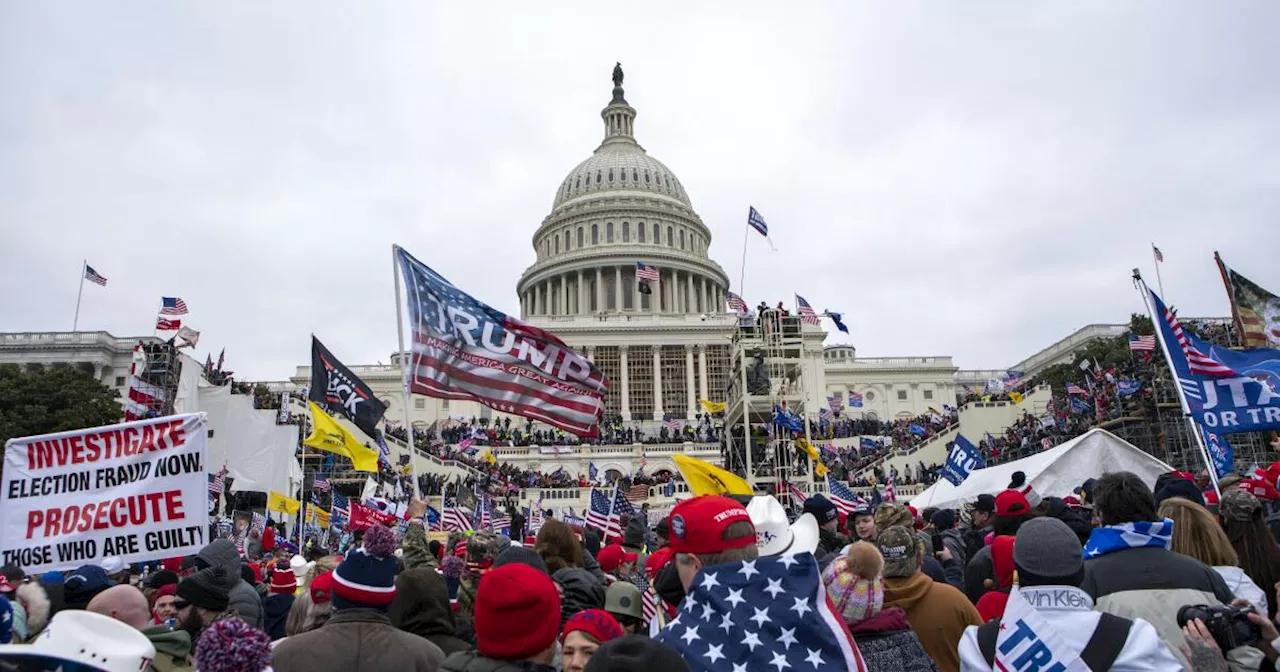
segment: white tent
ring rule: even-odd
[[[910,501],[917,510],[927,507],[956,508],[984,493],[995,494],[1007,488],[1015,471],[1024,471],[1028,482],[1041,497],[1070,495],[1087,478],[1098,477],[1107,472],[1130,471],[1141,477],[1149,486],[1153,486],[1158,476],[1174,469],[1170,466],[1105,430],[1095,429],[1046,451],[1018,460],[974,471],[960,486],[941,479]]]
[[[276,412],[253,409],[252,395],[231,395],[229,386],[199,388],[199,410],[207,413],[209,426],[213,433],[208,442],[207,470],[213,474],[225,464],[233,480],[231,491],[265,492],[272,490],[287,494],[293,492],[303,481],[302,470],[295,456],[298,428],[293,425],[276,425]]]

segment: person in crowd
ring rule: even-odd
[[[906,527],[895,525],[882,531],[878,539],[878,547],[884,562],[884,606],[901,607],[926,652],[942,672],[957,672],[959,668],[957,645],[965,628],[982,622],[972,603],[956,587],[934,581],[920,571],[926,554],[923,543]]]
[[[218,575],[226,583],[225,587],[230,597],[230,606],[238,613],[240,618],[254,627],[261,628],[263,624],[262,603],[261,597],[250,583],[244,581],[241,575],[241,563],[234,543],[228,539],[216,539],[198,552],[192,561],[194,568],[201,569],[218,566],[224,567],[227,571]]]
[[[1020,490],[1006,489],[994,498],[994,516],[991,527],[993,536],[1010,536],[1015,535],[1020,525],[1032,516],[1033,510],[1025,495]],[[964,593],[975,603],[987,592],[988,581],[995,581],[994,568],[989,547],[984,546],[978,553],[970,558],[964,573]]]
[[[13,616],[13,607],[11,601],[6,597],[0,594],[0,644],[10,644],[13,640],[13,630],[12,626]]]
[[[925,550],[922,571],[925,575],[937,582],[950,584],[959,587],[963,585],[964,568],[952,558],[946,549],[933,549],[931,535],[924,531],[915,532],[915,518],[910,507],[891,502],[881,504],[875,511],[875,522],[877,530],[884,530],[894,526],[900,526],[912,531]]]
[[[956,519],[956,512],[951,509],[938,509],[928,520],[941,539],[943,547],[949,552],[951,557],[961,569],[967,565],[967,548],[961,531],[955,529]],[[941,551],[941,548],[934,548],[935,552]]]
[[[1238,565],[1238,556],[1217,518],[1204,507],[1190,500],[1179,497],[1170,497],[1161,502],[1157,513],[1159,517],[1174,521],[1170,550],[1194,558],[1216,570],[1220,574],[1235,597],[1244,599],[1255,606],[1259,613],[1268,614],[1268,600],[1266,594]],[[1247,493],[1236,490],[1244,495],[1253,497]]]
[[[239,619],[228,619],[213,623],[200,637],[195,658],[198,672],[261,672],[271,669],[272,651],[268,635]]]
[[[918,637],[911,629],[904,610],[897,606],[884,608],[884,561],[877,546],[871,543],[856,543],[823,570],[822,578],[834,610],[846,623],[870,672],[933,672],[938,669],[925,652]]]
[[[255,562],[262,557],[263,553],[261,534],[258,529],[253,528],[249,530],[245,544],[245,556],[248,561]]]
[[[600,646],[591,657],[586,666],[585,672],[690,672],[690,667],[677,651],[662,643],[642,635],[626,635],[609,641]]]
[[[1013,585],[1015,571],[1013,553],[1015,536],[1003,535],[994,538],[990,547],[990,553],[993,569],[993,579],[986,580],[985,585],[988,591],[976,602],[975,606],[984,622],[1001,618],[1005,610],[1010,591]]]
[[[969,523],[964,532],[964,536],[966,548],[966,565],[986,546],[986,536],[992,532],[992,526],[995,516],[995,499],[993,495],[984,493],[979,495],[969,509]]]
[[[635,567],[639,557],[637,553],[629,552],[622,544],[611,544],[602,548],[597,558],[601,568],[610,584],[618,581],[622,581],[634,583]]]
[[[470,631],[474,616],[474,600],[480,580],[489,569],[497,555],[496,536],[488,532],[478,532],[465,541],[465,546],[455,545],[455,550],[460,547],[463,549],[464,568],[460,576],[457,590],[458,618],[461,631]]]
[[[1238,559],[1240,569],[1256,586],[1265,587],[1268,591],[1280,581],[1280,551],[1266,524],[1262,504],[1254,494],[1240,489],[1225,490],[1218,507],[1224,531]],[[1278,605],[1273,600],[1261,610],[1270,619],[1276,618]]]
[[[1076,533],[1062,521],[1042,516],[1020,526],[1012,548],[1021,597],[1029,602],[1043,618],[1045,625],[1060,636],[1067,656],[1079,656],[1092,670],[1145,671],[1155,672],[1178,669],[1179,663],[1151,624],[1141,619],[1128,619],[1093,610],[1093,600],[1078,587],[1085,577],[1082,548]],[[996,641],[1005,624],[999,619],[980,626],[967,627],[959,645],[962,670],[975,672],[998,669],[995,663]],[[1042,640],[1048,633],[1037,631]]]
[[[642,632],[644,621],[643,599],[641,591],[633,583],[623,582],[618,582],[606,588],[604,610],[610,613],[618,622],[627,634],[633,634]]]
[[[1092,531],[1092,522],[1070,506],[1064,498],[1050,496],[1043,498],[1040,509],[1045,515],[1060,520],[1075,532],[1082,545],[1086,542]]]
[[[605,642],[624,636],[623,628],[609,612],[599,609],[591,609],[577,612],[567,621],[561,635],[563,672],[582,672],[595,651]]]
[[[52,605],[45,583],[38,581],[19,581],[12,592],[5,595],[11,602],[13,610],[13,629],[14,641],[27,642],[33,640],[45,627],[49,621]]]
[[[746,509],[733,499],[717,495],[703,495],[681,501],[671,510],[669,545],[674,554],[674,564],[683,591],[688,591],[701,568],[705,566],[756,559],[758,555],[755,528]]]
[[[440,668],[448,672],[556,672],[551,665],[555,655],[557,638],[561,630],[560,615],[562,610],[559,592],[554,583],[546,574],[524,563],[512,562],[492,570],[482,578],[475,600],[475,620],[476,650],[453,652]]]
[[[803,513],[812,514],[819,524],[819,543],[814,555],[820,559],[841,550],[850,543],[850,539],[837,531],[839,526],[839,516],[837,506],[821,494],[815,494],[804,501],[803,508]]]
[[[583,549],[569,526],[562,521],[550,519],[544,522],[537,535],[534,549],[543,559],[550,573],[566,568],[584,568]]]
[[[854,540],[874,543],[877,535],[877,530],[874,515],[874,510],[869,503],[863,502],[855,507],[850,515],[851,522],[850,526]]]
[[[269,586],[269,596],[263,601],[264,629],[272,641],[282,639],[286,636],[286,620],[293,605],[295,593],[297,589],[297,582],[295,573],[291,570],[288,562],[279,559],[274,570],[271,574]]]
[[[665,517],[657,522],[652,529],[656,547],[648,550],[652,553],[667,546],[669,538],[669,519]]]
[[[101,592],[91,600],[86,610],[107,616],[126,624],[144,634],[154,647],[156,653],[148,669],[152,672],[176,672],[195,669],[191,658],[192,644],[190,632],[153,623],[145,596],[137,589],[128,585],[117,585]]]
[[[1234,597],[1219,573],[1196,559],[1169,551],[1173,522],[1157,518],[1153,492],[1140,477],[1130,472],[1110,472],[1094,482],[1092,497],[1096,517],[1101,523],[1084,546],[1086,576],[1080,587],[1093,599],[1097,610],[1130,619],[1144,619],[1152,624],[1183,666],[1187,664],[1181,649],[1185,639],[1176,618],[1179,608],[1188,605],[1219,605],[1229,603]],[[1238,647],[1226,653],[1233,671],[1256,670],[1262,656],[1250,647]]]
[[[115,585],[103,568],[96,565],[83,565],[67,576],[65,581],[64,596],[66,608],[82,610],[86,608],[89,602],[99,593]]]
[[[440,573],[433,568],[420,566],[400,572],[395,578],[396,592],[389,609],[388,616],[395,627],[428,640],[440,648],[446,656],[472,648],[470,644],[456,636],[456,627],[445,582]],[[506,557],[510,550],[498,557]],[[494,567],[499,566],[495,559]]]
[[[227,618],[239,618],[239,614],[230,604],[227,575],[229,571],[224,565],[218,565],[199,570],[179,582],[176,591],[175,607],[177,611],[178,627],[187,632],[192,642],[197,642],[201,633],[213,622]]]
[[[289,637],[277,646],[273,658],[273,668],[280,672],[312,672],[323,669],[351,669],[416,670],[430,672],[438,670],[445,656],[439,647],[427,639],[396,629],[389,620],[387,612],[396,594],[395,575],[399,564],[393,554],[395,547],[394,534],[385,527],[373,526],[364,533],[361,548],[351,551],[335,571],[332,600],[334,613],[321,628]]]
[[[637,556],[636,565],[642,567],[647,556],[645,552],[649,536],[646,514],[639,512],[632,516],[628,522],[622,536],[621,545],[626,552]],[[630,572],[628,576],[634,581],[634,577]],[[610,572],[601,568],[606,574]],[[600,560],[598,554],[596,560]]]
[[[315,630],[323,626],[332,615],[332,598],[334,585],[333,572],[329,571],[314,578],[307,590],[295,597],[294,603],[286,620],[286,639],[295,635]],[[273,641],[273,647],[285,640]]]
[[[605,585],[586,569],[567,567],[553,572],[552,577],[562,594],[562,626],[574,614],[582,610],[603,608],[605,597]]]
[[[1193,475],[1185,472],[1174,471],[1159,475],[1157,479],[1153,490],[1157,507],[1166,499],[1178,497],[1191,501],[1202,506],[1205,504],[1202,494],[1202,490],[1195,485]]]

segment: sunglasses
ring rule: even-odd
[[[191,605],[191,602],[185,600],[175,599],[172,604],[174,609],[179,611],[188,607]]]

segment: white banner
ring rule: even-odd
[[[571,454],[577,452],[577,448],[573,446],[540,446],[539,449],[540,454],[544,455]]]
[[[116,556],[127,564],[193,554],[208,542],[209,506],[206,466],[207,425],[204,413],[171,416],[47,435],[9,440],[5,445],[3,490],[0,494],[0,564],[14,564],[32,573],[72,569]]]

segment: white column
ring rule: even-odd
[[[600,267],[595,268],[596,276],[596,307],[597,311],[603,311],[605,305],[604,300],[602,274]]]
[[[655,345],[652,347],[653,357],[653,367],[654,413],[653,419],[657,421],[661,420],[664,414],[662,398],[661,353],[661,345]]]
[[[596,346],[592,345],[588,345],[586,348],[586,354],[588,361],[595,363]]]
[[[702,399],[714,401],[708,394],[707,360],[706,345],[704,344],[697,345],[699,373],[699,391]]]
[[[691,344],[686,344],[686,386],[688,402],[688,413],[687,418],[692,419],[694,415],[697,403],[696,398],[694,366],[694,346]]]
[[[633,309],[638,313],[642,312],[641,309],[641,295],[639,289],[640,283],[638,278],[635,278],[633,285]]]
[[[621,413],[624,422],[631,422],[631,414],[629,400],[628,348],[625,344],[619,347],[620,358],[621,380],[620,397],[621,395]]]
[[[623,310],[622,275],[620,265],[614,268],[615,278],[615,296],[616,308],[619,313]]]
[[[683,301],[680,300],[680,276],[679,271],[673,271],[672,286],[672,306],[677,314],[685,312]]]
[[[568,274],[560,275],[559,277],[561,300],[561,315],[571,315],[572,311],[570,310],[569,301]]]
[[[586,292],[587,283],[584,271],[579,270],[577,274],[578,289],[577,296],[578,305],[577,306],[577,314],[582,315],[587,313],[588,299]]]
[[[694,278],[692,274],[688,274],[686,285],[685,289],[688,303],[688,312],[692,313],[697,312],[695,288],[694,285]]]
[[[701,304],[701,308],[700,312],[707,313],[711,312],[710,307],[710,301],[707,290],[707,284],[705,276],[699,278],[699,301]]]
[[[543,298],[541,292],[541,283],[534,285],[531,290],[534,295],[534,306],[533,313],[537,315],[542,315],[544,310]]]

